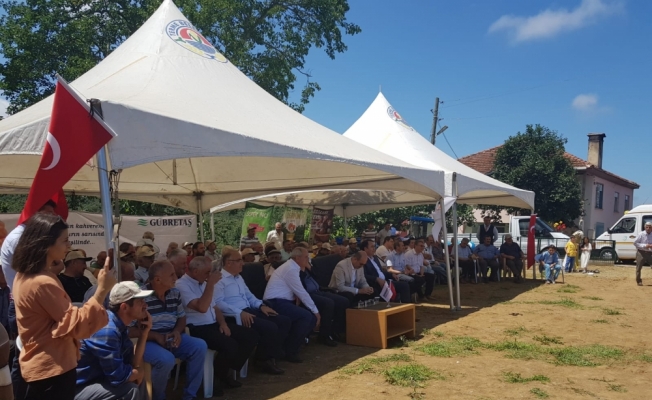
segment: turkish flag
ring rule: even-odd
[[[48,200],[57,198],[57,213],[65,218],[67,214],[67,206],[63,192],[63,186],[106,144],[116,135],[98,116],[90,114],[90,106],[74,92],[62,78],[58,77],[55,93],[49,129],[39,168],[34,179],[24,208],[18,223],[23,223],[37,212]],[[60,213],[65,206],[65,216]],[[59,207],[63,198],[63,207]]]
[[[536,244],[535,243],[535,228],[537,215],[533,213],[530,217],[528,233],[527,252],[527,269],[529,269],[534,265],[535,261]]]

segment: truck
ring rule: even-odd
[[[555,246],[561,255],[565,254],[564,248],[570,237],[560,232],[556,231],[539,218],[537,217],[535,227],[536,252],[539,253],[551,245]],[[529,228],[530,216],[512,216],[504,233],[499,232],[499,236],[494,244],[498,247],[504,242],[504,237],[507,233],[511,234],[515,243],[519,244],[523,252],[527,253],[528,234]],[[414,216],[410,218],[411,222],[411,234],[416,237],[426,236],[431,234],[432,226],[435,222],[430,218]],[[477,237],[477,231],[472,233],[458,233],[458,243],[463,238],[469,238],[473,246],[479,244]],[[453,237],[453,233],[448,233],[448,244],[452,243]]]
[[[640,205],[627,212],[609,229],[596,238],[596,249],[600,251],[600,257],[604,259],[611,258],[609,259],[624,261],[634,261],[636,258],[636,249],[634,245],[634,241],[640,232],[644,230],[645,223],[652,222],[652,203],[645,205]]]

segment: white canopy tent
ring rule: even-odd
[[[143,26],[104,60],[70,85],[85,98],[96,98],[101,101],[104,120],[119,135],[108,144],[109,170],[120,171],[119,196],[123,198],[174,206],[197,212],[207,210],[208,206],[261,195],[302,190],[329,189],[355,189],[411,193],[420,198],[438,199],[445,189],[443,172],[435,172],[411,165],[347,139],[299,114],[264,91],[215,50],[193,27],[170,0],[165,1]],[[27,193],[38,166],[48,129],[53,96],[0,122],[0,193]],[[92,165],[87,165],[63,188],[78,194],[98,195],[98,176]]]
[[[431,170],[446,170],[446,196],[455,196],[458,203],[497,205],[530,209],[534,207],[534,192],[519,189],[487,176],[455,160],[433,145],[406,122],[380,92],[373,102],[363,114],[343,135],[369,147],[409,162],[414,165]],[[455,193],[453,185],[453,172],[456,176],[457,186]]]

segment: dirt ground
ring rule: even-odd
[[[645,287],[635,286],[634,268],[627,266],[608,267],[600,266],[600,273],[590,276],[577,273],[566,274],[564,283],[549,285],[529,279],[521,285],[508,282],[461,286],[462,311],[450,312],[447,287],[436,287],[436,301],[417,305],[417,337],[414,341],[395,339],[390,349],[384,350],[342,345],[332,349],[316,343],[307,346],[302,352],[303,364],[281,363],[287,374],[273,378],[252,367],[241,388],[227,391],[223,399],[375,399],[535,399],[539,398],[578,399],[652,399],[647,379],[652,371],[652,347],[647,343],[652,327],[652,318],[645,307],[652,296],[652,272],[646,267],[643,277]],[[415,371],[431,376],[421,382]],[[180,398],[180,389],[167,398]]]

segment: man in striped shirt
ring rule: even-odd
[[[363,233],[362,238],[362,240],[367,240],[371,241],[376,242],[376,231],[374,225],[374,223],[370,221],[367,228]]]
[[[247,236],[242,237],[240,241],[240,251],[244,250],[246,248],[250,247],[255,243],[259,243],[259,239],[255,236],[256,231],[256,227],[252,227],[250,226],[247,230]]]
[[[179,290],[174,287],[177,279],[173,265],[168,260],[161,260],[153,263],[149,268],[149,282],[147,286],[147,290],[153,290],[153,294],[146,298],[147,310],[152,318],[152,326],[148,336],[143,359],[152,365],[152,400],[163,400],[165,396],[165,390],[168,378],[177,358],[187,362],[186,372],[187,376],[182,400],[190,400],[197,397],[197,392],[202,381],[204,360],[207,350],[207,344],[201,339],[195,338],[185,334],[186,322],[186,317],[183,307]]]

